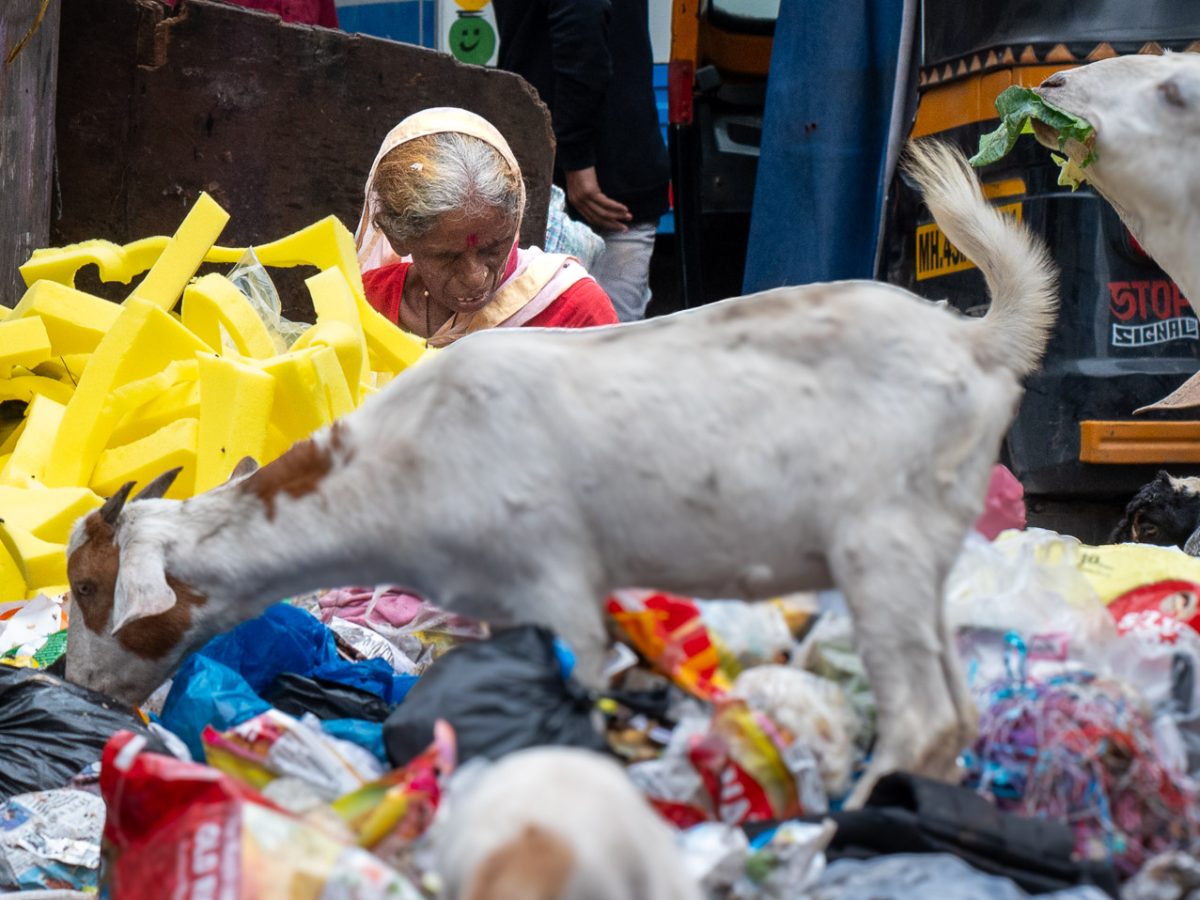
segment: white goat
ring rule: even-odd
[[[1179,285],[1194,306],[1200,302],[1200,148],[1200,54],[1170,53],[1163,55],[1131,55],[1102,60],[1055,74],[1044,80],[1036,91],[1048,102],[1085,119],[1095,127],[1094,148],[1096,160],[1083,171],[1088,182],[1115,208],[1122,220],[1142,246]],[[1038,141],[1055,150],[1058,146],[1057,133],[1040,123],[1034,123]],[[1071,140],[1064,150],[1079,165],[1089,150]]]
[[[899,768],[945,778],[974,727],[974,716],[942,610],[942,583],[983,500],[994,458],[1021,395],[1020,378],[1039,365],[1056,308],[1055,273],[1042,245],[987,204],[961,154],[934,143],[915,147],[908,164],[944,232],[984,271],[994,300],[983,320],[961,318],[896,287],[870,282],[843,282],[773,290],[642,323],[576,331],[517,329],[478,333],[404,374],[355,412],[256,472],[184,502],[148,498],[124,505],[127,489],[77,525],[70,542],[69,575],[78,615],[71,616],[67,673],[72,680],[130,701],[142,701],[190,649],[278,600],[313,588],[351,583],[395,583],[411,589],[443,607],[498,624],[536,621],[552,628],[574,647],[583,680],[598,682],[607,641],[602,601],[614,588],[646,586],[697,596],[759,598],[838,585],[847,599],[878,704],[881,737],[858,800],[878,775]]]
[[[447,900],[700,900],[698,885],[688,875],[669,826],[656,814],[616,762],[586,750],[546,746],[507,755],[480,774],[462,773],[469,781],[461,787],[454,785],[431,833]]]

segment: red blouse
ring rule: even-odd
[[[609,297],[593,278],[587,277],[570,286],[545,309],[522,326],[531,327],[578,328],[618,323],[618,319]],[[395,324],[399,324],[404,285],[407,273],[412,264],[406,261],[364,272],[363,279],[365,293],[372,306]]]

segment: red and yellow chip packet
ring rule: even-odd
[[[434,727],[434,741],[423,753],[404,766],[389,773],[382,778],[342,797],[332,804],[334,810],[359,837],[360,846],[378,850],[384,841],[406,843],[420,836],[431,824],[440,801],[442,782],[451,775],[456,765],[456,741],[453,727],[444,720],[437,720]]]
[[[608,599],[607,610],[634,648],[680,688],[700,699],[711,702],[726,695],[736,674],[736,665],[727,654],[723,654],[719,643],[702,621],[699,609],[693,599],[650,591],[626,590],[617,592]]]
[[[708,733],[689,749],[688,758],[699,774],[711,799],[718,820],[731,824],[792,818],[805,813],[797,788],[797,783],[783,756],[783,739],[767,717],[750,709],[744,702],[735,700],[718,703]]]

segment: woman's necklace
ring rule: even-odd
[[[434,336],[434,331],[432,327],[431,309],[429,293],[427,289],[422,289],[422,294],[424,306],[424,313],[426,338],[426,345]],[[449,321],[451,331],[457,322],[457,311],[454,311]]]

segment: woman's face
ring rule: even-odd
[[[516,223],[506,217],[502,209],[493,206],[476,215],[449,214],[442,217],[431,231],[422,237],[410,240],[406,247],[394,247],[398,253],[411,255],[414,269],[422,281],[431,301],[457,313],[472,313],[481,309],[491,301],[502,278],[509,255],[516,238]]]

